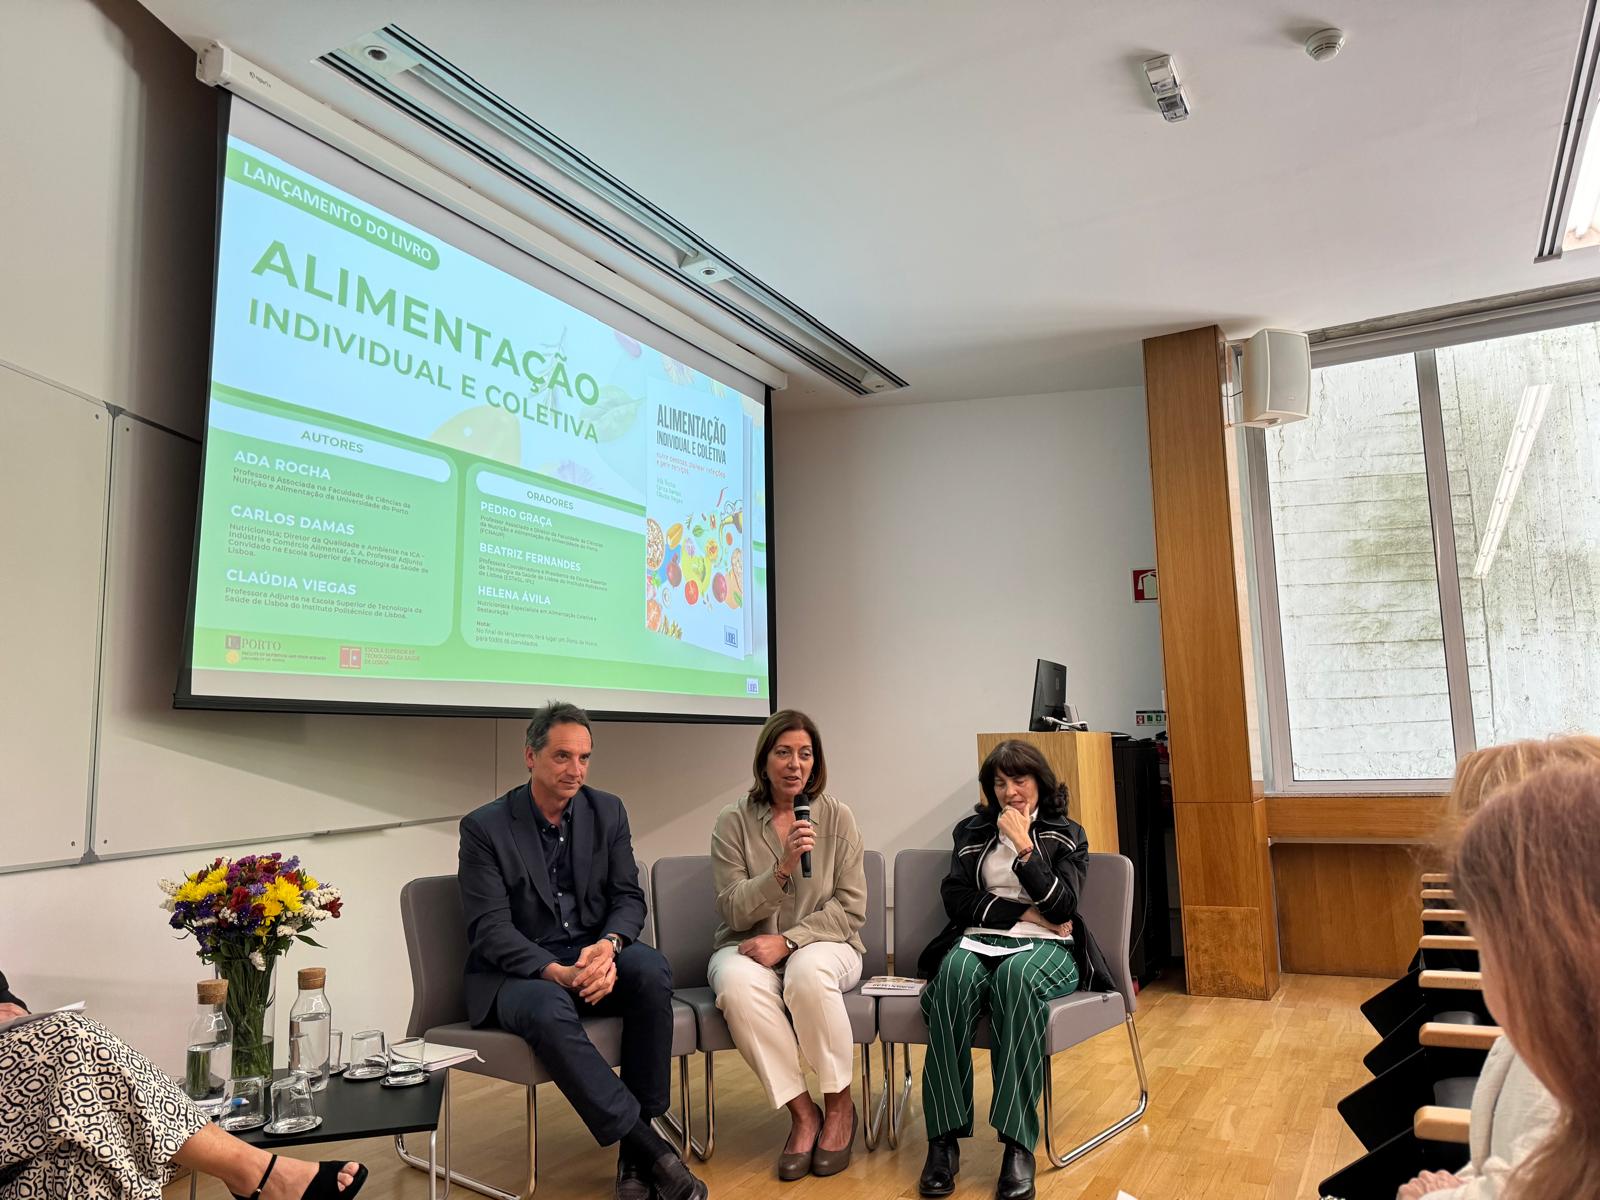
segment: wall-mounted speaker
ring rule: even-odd
[[[1268,328],[1258,332],[1245,343],[1242,358],[1241,407],[1244,425],[1270,427],[1307,418],[1310,408],[1311,371],[1308,336],[1294,331]]]

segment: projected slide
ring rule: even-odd
[[[201,514],[194,581],[190,698],[523,709],[557,694],[615,712],[764,718],[770,708],[766,583],[765,406],[758,386],[729,383],[691,365],[682,344],[634,319],[636,337],[380,205],[397,185],[344,158],[342,188],[314,170],[336,152],[235,101],[226,155]],[[459,218],[408,192],[408,202],[448,231]],[[240,113],[268,133],[275,150],[245,138]],[[549,270],[495,242],[492,246],[538,272]]]

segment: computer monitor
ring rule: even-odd
[[[1067,719],[1066,700],[1066,669],[1064,665],[1039,658],[1037,662],[1029,727],[1029,731],[1045,731],[1058,727],[1053,722]]]

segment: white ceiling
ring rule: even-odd
[[[1584,6],[1581,0],[1325,0],[1315,6],[1292,0],[813,0],[611,0],[607,3],[506,0],[142,0],[191,45],[215,38],[332,105],[381,129],[405,130],[315,58],[391,21],[430,45],[674,215],[761,278],[912,382],[895,400],[949,400],[1140,383],[1140,338],[1216,321],[1236,337],[1267,324],[1308,329],[1600,275],[1596,250],[1544,265],[1532,260]],[[1156,114],[1138,64],[1156,52],[1175,55],[1194,116],[1169,127]],[[1323,24],[1346,28],[1350,41],[1336,61],[1313,64],[1300,43]],[[863,404],[801,371],[783,403]],[[438,149],[414,132],[407,144],[437,160]]]

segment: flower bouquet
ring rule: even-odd
[[[236,1077],[272,1075],[274,1036],[269,1014],[273,1004],[276,960],[297,941],[321,948],[306,932],[325,919],[340,917],[342,902],[338,889],[317,880],[300,867],[298,858],[273,854],[247,855],[235,860],[216,859],[179,881],[162,880],[163,909],[171,913],[169,925],[195,937],[201,962],[215,967],[219,976],[229,981],[225,1008],[234,1030],[233,1072]]]

